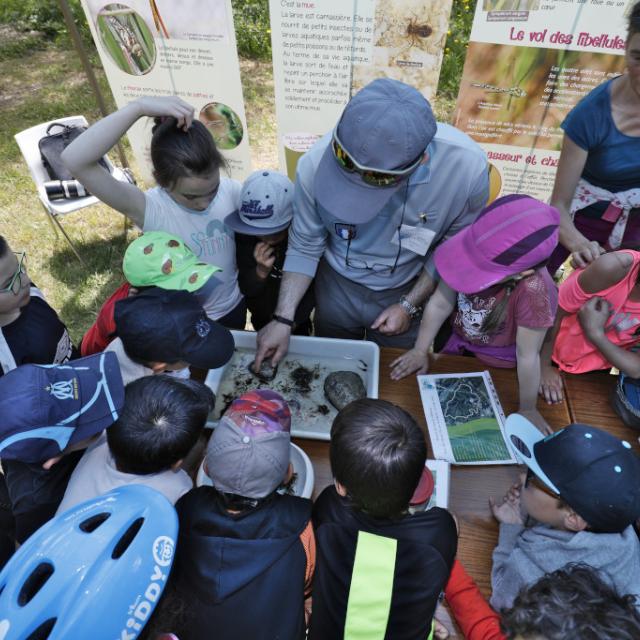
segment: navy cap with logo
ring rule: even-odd
[[[256,236],[271,235],[287,229],[291,222],[293,215],[293,200],[294,186],[287,176],[277,172],[260,170],[253,173],[247,178],[242,187],[240,198],[241,202],[239,209],[225,217],[224,223],[236,232],[248,235]]]
[[[58,455],[67,447],[98,434],[116,421],[124,403],[124,388],[116,355],[110,351],[72,361],[64,365],[23,365],[0,377],[0,458],[16,460],[28,463],[41,463]]]
[[[520,414],[512,414],[506,420],[505,431],[518,459],[529,467],[532,472],[588,523],[593,530],[600,532],[621,532],[640,517],[640,458],[634,453],[630,444],[598,428],[583,424],[572,424],[546,437],[530,422]]]
[[[173,363],[182,362],[204,369],[213,369],[225,365],[233,355],[234,339],[229,330],[209,318],[193,294],[179,290],[167,290],[153,287],[116,303],[114,314],[117,334],[121,339],[129,356],[140,361]]]
[[[424,153],[437,131],[437,124],[429,103],[420,92],[413,87],[399,81],[388,78],[382,78],[373,81],[360,90],[346,106],[336,128],[336,132],[345,151],[359,164],[382,172],[401,169],[413,163]],[[366,184],[357,172],[346,172],[338,165],[330,142],[323,155],[314,178],[314,193],[319,204],[338,219],[351,224],[363,224],[374,218],[398,189],[405,184],[408,177],[390,186],[383,187]]]

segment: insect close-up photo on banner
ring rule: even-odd
[[[380,0],[376,4],[376,9],[373,30],[372,53],[370,64],[355,65],[353,72],[353,92],[377,77],[392,77],[416,86],[426,95],[433,95],[437,86],[449,21],[451,1],[439,2],[435,0]]]
[[[102,44],[114,63],[123,71],[132,75],[142,75],[148,73],[153,67],[156,57],[156,51],[154,41],[149,27],[141,16],[128,6],[121,4],[108,4],[101,9],[98,15],[96,23]]]

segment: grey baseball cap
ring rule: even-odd
[[[248,392],[234,400],[221,419],[210,439],[205,458],[207,474],[218,491],[255,499],[263,498],[274,492],[284,481],[290,461],[290,436],[291,414],[288,404],[281,395],[271,390],[262,389]]]
[[[255,236],[270,235],[286,229],[289,225],[293,216],[293,199],[294,185],[287,177],[280,173],[272,171],[261,170],[253,173],[244,182],[241,192],[241,201],[239,209],[225,217],[224,223],[238,233]]]
[[[336,129],[336,133],[346,152],[360,165],[381,171],[401,169],[410,165],[424,152],[436,133],[437,124],[429,103],[415,88],[396,80],[385,78],[375,80],[359,91],[346,106]],[[319,164],[314,180],[314,191],[319,204],[337,218],[348,223],[359,224],[365,223],[374,218],[400,186],[404,185],[408,177],[397,183],[387,187],[373,186],[365,183],[358,172],[347,172],[339,166],[330,143]]]

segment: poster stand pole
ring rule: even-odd
[[[108,109],[94,72],[83,44],[70,9],[67,0],[58,0],[64,19],[73,41],[74,45],[79,56],[85,72],[96,98],[101,113],[105,118],[110,113]],[[123,168],[129,169],[130,165],[120,142],[116,145],[118,152],[119,159]]]
[[[107,108],[105,100],[90,62],[69,6],[66,0],[57,0],[77,52],[82,63],[86,75],[90,83],[103,117],[108,116],[110,112]],[[135,183],[130,167],[129,163],[121,143],[117,142],[116,146],[120,163],[131,181]],[[128,219],[125,215],[124,220],[124,234],[126,239],[128,224]]]

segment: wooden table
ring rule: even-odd
[[[514,465],[494,465],[478,467],[451,466],[450,510],[457,516],[460,527],[458,557],[475,580],[486,597],[490,595],[491,554],[497,543],[498,527],[488,507],[488,497],[501,498],[512,483],[517,479],[519,468]],[[403,353],[403,350],[385,348],[381,350],[380,366],[379,397],[395,403],[411,413],[426,430],[426,424],[416,378],[412,376],[399,381],[392,381],[388,376],[390,362]],[[328,456],[329,443],[296,438],[296,443],[307,452],[313,462],[315,474],[315,484],[314,499],[332,480]],[[489,369],[506,415],[516,411],[518,406],[518,388],[515,369]],[[458,356],[440,355],[433,362],[429,373],[456,373],[480,371],[486,369],[476,358]],[[571,422],[567,403],[548,405],[541,402],[538,407],[548,423],[555,429],[563,427]],[[448,624],[453,638],[460,638],[453,626]]]
[[[599,427],[611,433],[621,439],[630,442],[636,451],[640,453],[638,442],[639,431],[626,426],[614,411],[611,402],[611,397],[618,380],[617,376],[611,375],[607,372],[600,371],[578,375],[564,374],[563,378],[566,396],[565,400],[568,406],[572,422],[584,423]]]

